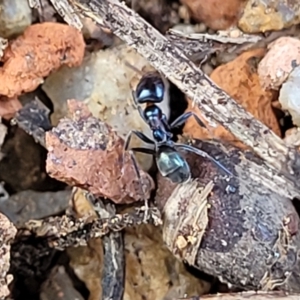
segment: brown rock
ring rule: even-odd
[[[83,37],[79,31],[72,27],[67,25],[56,23],[43,23],[33,25],[27,28],[23,35],[12,41],[6,49],[2,61],[4,64],[0,71],[0,94],[9,97],[15,97],[25,92],[29,92],[34,90],[43,82],[43,78],[63,65],[71,67],[78,66],[81,64],[84,54],[85,45]]]
[[[244,53],[231,62],[221,66],[214,70],[210,78],[219,86],[223,89],[241,105],[258,119],[273,130],[277,135],[281,136],[280,128],[277,120],[271,106],[271,102],[275,95],[273,91],[267,91],[263,90],[260,84],[256,68],[256,60],[260,58],[264,55],[265,51],[264,49],[257,49]],[[219,125],[215,128],[209,127],[210,133],[206,130],[200,127],[193,118],[189,118],[183,131],[194,138],[205,139],[213,138],[211,137],[227,140],[241,147],[245,146],[240,142],[229,132],[223,126]],[[188,110],[192,110],[201,116],[200,110],[196,108],[192,109],[191,102]]]
[[[266,89],[279,89],[280,87],[286,80],[293,69],[293,61],[295,66],[296,65],[300,64],[300,43],[299,39],[294,38],[290,37],[281,37],[272,43],[268,46],[269,50],[265,56],[260,62],[258,66],[258,72],[260,79],[262,87]]]
[[[162,238],[161,228],[149,224],[131,228],[126,228],[124,238],[125,245],[126,271],[126,278],[124,296],[124,300],[161,300],[180,299],[182,295],[191,296],[196,295],[200,296],[209,292],[211,283],[198,278],[189,273],[182,262],[173,256],[167,248]]]
[[[11,98],[4,97],[0,97],[0,116],[5,119],[8,120],[12,118],[18,110],[22,108],[22,104],[20,102],[17,97]]]
[[[106,197],[117,203],[130,203],[136,201],[148,199],[151,191],[154,187],[154,183],[151,177],[140,169],[140,178],[139,178],[129,153],[125,152],[123,162],[124,144],[124,140],[118,136],[112,128],[91,115],[84,104],[75,100],[69,100],[68,103],[70,111],[72,115],[72,119],[64,118],[60,122],[51,132],[46,132],[46,144],[48,151],[47,163],[46,167],[49,175],[68,184],[77,186],[86,189],[96,196]]]
[[[299,23],[300,10],[299,1],[276,0],[278,1],[268,0],[249,0],[245,8],[242,16],[238,24],[241,29],[245,32],[250,33],[254,33],[279,30],[286,28]]]
[[[223,30],[228,28],[231,26],[236,24],[238,20],[239,14],[244,5],[245,0],[229,0],[225,1],[219,0],[212,0],[208,1],[204,0],[181,0],[181,2],[187,6],[190,10],[192,16],[196,21],[205,23],[206,25],[215,30]]]

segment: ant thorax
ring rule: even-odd
[[[158,144],[161,143],[161,144],[165,144],[169,139],[169,135],[164,130],[158,129],[154,129],[152,132],[153,138]]]

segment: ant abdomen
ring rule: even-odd
[[[165,86],[163,81],[161,77],[156,73],[151,72],[144,75],[137,86],[135,91],[136,99],[139,104],[148,103],[146,102],[155,103],[159,103],[163,101],[165,92]]]
[[[174,183],[183,183],[189,180],[191,176],[190,168],[186,160],[181,156],[179,152],[172,148],[167,146],[163,146],[156,150],[158,150],[157,154],[156,159],[157,166],[160,172],[163,176],[168,178]]]

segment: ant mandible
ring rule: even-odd
[[[148,124],[153,136],[153,141],[140,131],[133,130],[128,133],[125,143],[125,151],[129,149],[129,146],[132,135],[134,134],[143,141],[154,146],[154,149],[151,149],[139,147],[131,148],[132,151],[149,154],[155,157],[156,164],[162,176],[169,178],[174,183],[183,183],[187,181],[191,178],[191,171],[187,162],[179,152],[179,150],[184,150],[192,152],[209,159],[231,176],[233,174],[224,167],[224,166],[205,152],[192,146],[179,143],[175,143],[172,139],[173,135],[171,130],[184,124],[192,115],[201,127],[206,127],[196,114],[192,112],[187,112],[178,117],[176,120],[169,124],[166,116],[156,104],[162,102],[164,98],[165,88],[162,78],[156,73],[148,73],[143,76],[139,82],[135,91],[132,92],[133,99],[141,117]],[[139,104],[148,103],[148,106],[143,110]],[[135,164],[138,177],[140,177],[134,157],[132,157]]]

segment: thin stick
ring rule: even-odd
[[[144,215],[146,210],[137,208],[129,213],[115,215],[107,218],[96,219],[88,222],[85,218],[79,219],[74,219],[74,217],[65,215],[61,217],[51,217],[41,220],[31,220],[19,229],[19,235],[22,235],[24,231],[32,234],[38,237],[46,237],[49,246],[60,250],[64,250],[68,247],[86,246],[87,242],[91,239],[105,236],[110,232],[118,232],[127,227],[137,226],[146,221]],[[160,213],[156,207],[150,207],[147,213],[148,220],[146,222],[156,225],[161,225]]]

